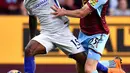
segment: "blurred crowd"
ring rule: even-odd
[[[0,14],[3,15],[27,15],[26,10],[23,5],[23,3],[22,5],[23,0],[0,0]],[[130,16],[130,0],[109,0],[109,7],[107,13],[107,15],[114,16]],[[60,3],[62,7],[65,7],[63,8],[71,10],[75,9],[78,9],[82,7],[82,0],[59,0]]]
[[[0,14],[6,14],[13,15],[17,15],[24,14],[21,12],[25,10],[23,10],[25,8],[23,7],[22,3],[23,0],[0,0]],[[22,10],[22,7],[24,8]]]
[[[130,16],[130,0],[110,0],[109,11],[109,15],[119,16],[120,15],[126,16]]]

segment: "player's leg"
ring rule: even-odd
[[[99,59],[100,61],[101,55],[100,54],[102,53],[106,42],[108,38],[108,35],[106,34],[100,34],[90,35],[92,36],[88,35],[87,35],[82,32],[80,32],[79,36],[79,40],[80,42],[86,50],[88,52],[87,56],[87,60],[85,66],[85,72],[88,73],[97,73],[96,69]]]
[[[50,40],[49,40],[47,35],[43,34],[41,34],[35,37],[31,40],[30,41],[25,49],[25,54],[24,65],[25,73],[34,73],[35,71],[35,67],[34,56],[38,54],[45,54],[49,52],[50,50],[54,48],[54,46]]]
[[[69,55],[69,57],[73,58],[76,62],[76,69],[78,73],[85,73],[85,69],[84,71],[85,67],[84,69],[85,65],[86,59],[87,58],[85,53],[83,52],[75,54],[72,55]]]
[[[98,62],[108,68],[109,67],[110,67],[110,60],[102,60]],[[111,61],[112,64],[111,65],[113,64]]]
[[[24,63],[24,67],[25,73],[35,73],[35,65],[34,56],[38,54],[45,54],[46,52],[46,51],[45,47],[41,45],[41,44],[34,40],[31,40],[28,44],[26,48],[25,47],[25,52]]]
[[[64,45],[62,44],[63,42],[55,45],[57,46],[62,49],[62,51],[68,55],[69,55],[69,57],[74,59],[76,61],[77,73],[84,73],[85,69],[84,71],[85,68],[84,68],[86,60],[86,57],[87,59],[85,52],[84,54],[84,50],[82,46],[81,47],[77,49],[77,48],[72,42],[68,41],[67,44],[65,41]],[[66,41],[67,41],[67,40],[66,39]],[[60,46],[61,47],[59,47],[59,46]]]
[[[53,38],[55,39],[51,39],[55,44],[57,47],[58,47],[65,53],[70,57],[76,60],[77,64],[77,67],[78,73],[84,73],[84,65],[86,61],[86,54],[83,53],[85,50],[82,46],[78,41],[76,37],[73,36],[69,29],[70,28],[64,28],[64,29],[58,32],[59,33],[54,35],[56,36],[53,35]],[[58,38],[60,39],[57,39]]]
[[[106,67],[109,68],[115,68],[116,66],[116,62],[113,60],[119,60],[120,62],[121,63],[122,63],[122,59],[119,57],[117,55],[114,59],[110,60],[103,60],[98,62],[100,63]]]
[[[105,60],[103,61],[99,61],[97,65],[97,69],[99,72],[108,73],[109,68],[108,70],[108,68],[113,67],[111,68],[115,68],[115,66],[116,66],[114,61],[112,60]]]
[[[88,50],[87,59],[85,65],[85,73],[98,73],[96,69],[97,67],[98,62],[101,57],[100,54],[94,52],[93,50],[89,49]]]
[[[97,70],[104,73],[108,73],[109,68],[115,68],[116,66],[116,64],[114,60],[102,60],[104,61],[99,61],[97,65]]]
[[[104,66],[104,64],[103,64],[99,62],[98,61],[97,68],[97,69],[99,72],[108,73],[108,67]]]
[[[108,68],[101,64],[101,63],[99,63],[97,60],[94,60],[94,59],[89,59],[88,57],[87,62],[85,56],[83,54],[80,53],[79,54],[73,55],[72,59],[73,58],[77,61],[76,64],[77,65],[77,71],[78,71],[78,73],[91,73],[90,71],[92,70],[91,68],[93,68],[93,72],[92,73],[98,73],[95,69],[96,69],[104,73],[106,73],[108,72]],[[90,70],[84,70],[84,69],[90,69]],[[90,64],[85,64],[85,62]],[[84,68],[84,65],[87,65],[87,66],[85,66],[85,68]],[[89,72],[85,72],[85,71],[89,71]],[[92,66],[92,65],[95,65],[95,66]],[[90,66],[92,66],[92,67],[90,67]],[[98,65],[97,62],[98,62]],[[82,60],[80,61],[80,60]],[[89,65],[91,65],[89,66]],[[79,57],[79,58],[78,58]],[[96,67],[96,68],[95,67]]]
[[[122,60],[121,58],[117,56],[118,57],[114,57],[116,58],[112,60],[105,60],[99,61],[97,65],[97,69],[98,71],[102,71],[103,73],[107,73],[109,69],[107,68],[116,68],[116,62],[113,60],[117,60],[115,59],[120,60],[120,64]]]
[[[84,68],[85,70],[84,66],[85,68],[85,64],[87,56],[86,55],[84,51],[85,51],[85,50],[75,37],[72,37],[70,44],[69,42],[69,47],[71,43],[72,44],[71,47],[73,48],[64,48],[66,51],[66,49],[70,49],[70,51],[68,51],[69,57],[73,58],[76,62],[76,66],[77,70],[78,73],[85,73],[84,70],[85,72]],[[64,52],[65,52],[65,51],[64,50]]]

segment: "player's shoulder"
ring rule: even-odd
[[[104,4],[109,0],[96,0],[102,4]]]
[[[23,0],[23,3],[24,5],[27,4],[28,0]]]
[[[23,4],[25,8],[27,8],[28,2],[30,0],[23,0]]]
[[[89,4],[95,9],[102,8],[99,6],[102,6],[106,4],[108,4],[108,0],[89,0],[88,3]]]
[[[104,4],[109,0],[89,0],[89,2],[93,3],[97,3]]]

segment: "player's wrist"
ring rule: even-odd
[[[63,8],[62,7],[63,11],[63,14],[64,16],[67,15],[67,10]]]

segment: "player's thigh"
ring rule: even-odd
[[[81,52],[85,51],[83,47],[82,46],[74,36],[68,36],[66,37],[62,36],[58,38],[61,40],[56,39],[58,40],[54,41],[56,46],[60,48],[65,54],[69,55],[73,54],[77,54]]]
[[[85,49],[84,49],[80,43],[78,42],[77,38],[73,36],[67,37],[65,37],[65,40],[62,35],[62,39],[64,40],[60,41],[57,41],[56,46],[57,44],[57,48],[58,47],[67,55],[69,55],[67,56],[74,59],[78,62],[81,62],[84,63],[82,62],[86,60],[86,54],[84,54]]]
[[[54,45],[52,43],[45,34],[41,34],[35,37],[31,40],[30,41],[25,49],[25,53],[29,55],[43,54],[45,54],[49,52],[50,50],[54,48]]]
[[[67,28],[65,28],[62,30],[54,34],[51,38],[51,39],[53,42],[54,44],[55,42],[55,45],[65,52],[67,55],[80,53],[81,52],[85,51],[85,50],[82,46],[77,39],[71,32],[69,29],[70,28],[65,27]]]
[[[90,67],[88,67],[89,69],[91,67],[94,69],[96,68],[97,63],[100,59],[101,58],[101,55],[103,51],[109,35],[106,34],[96,34],[91,36],[87,36],[88,38],[87,40],[88,40],[88,43],[87,43],[88,44],[87,47],[84,48],[87,50],[87,61],[88,59],[93,60],[89,62],[88,63],[86,62],[87,64],[92,63],[92,65],[88,65],[88,66],[90,66]],[[92,62],[95,62],[95,63],[92,63]],[[87,66],[87,65],[86,65]]]
[[[80,32],[79,35],[78,40],[79,38],[79,41],[87,51],[89,47],[91,49],[92,49],[101,54],[102,54],[103,51],[106,43],[108,39],[109,35],[110,34],[95,34],[90,36],[90,35],[85,34],[82,32]]]
[[[34,56],[34,55],[43,53],[44,55],[46,52],[46,51],[45,47],[38,42],[34,40],[30,40],[30,41],[25,48],[25,55],[30,56]]]
[[[93,34],[89,40],[88,44],[88,48],[90,48],[101,54],[102,54],[105,47],[105,45],[108,39],[109,35],[107,34],[95,34],[94,36]]]
[[[72,34],[68,28],[66,28],[57,33],[52,37],[52,39],[56,46],[60,48],[65,54],[69,56],[72,55],[74,55],[71,57],[73,57],[77,60],[79,58],[84,58],[85,56],[83,53],[85,50],[82,46],[78,41],[76,37],[73,35]]]
[[[92,36],[88,35],[87,35],[82,32],[79,33],[79,38],[78,38],[80,43],[82,44],[86,51],[87,59],[85,66],[85,71],[88,72],[93,72],[91,71],[96,70],[96,68],[97,64],[101,57],[100,53],[101,55],[103,51],[103,50],[109,35],[105,34],[100,34],[90,35]]]

